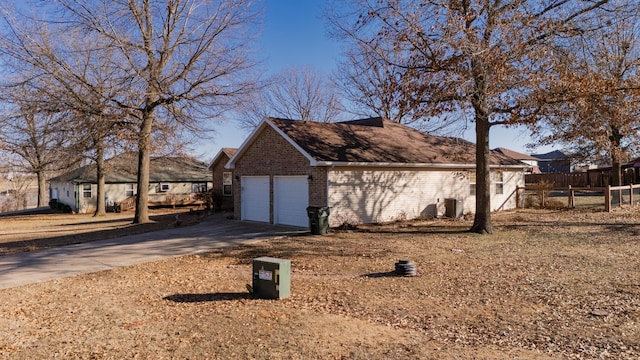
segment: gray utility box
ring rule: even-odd
[[[290,283],[291,261],[289,260],[270,257],[260,257],[253,259],[253,292],[257,297],[267,299],[275,299],[290,297]]]
[[[446,198],[445,201],[445,216],[451,218],[458,218],[463,216],[463,207],[462,200],[453,198]]]

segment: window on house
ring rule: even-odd
[[[476,172],[474,171],[470,171],[469,174],[469,194],[473,196],[477,195],[476,194]]]
[[[223,196],[232,196],[232,188],[233,176],[232,172],[223,172]]]
[[[91,184],[83,184],[83,197],[86,198],[91,198],[92,196],[92,188]]]
[[[169,191],[170,187],[171,186],[167,183],[161,183],[159,189],[160,192],[165,192]]]
[[[130,197],[134,196],[135,192],[135,184],[125,184],[125,195],[126,197]]]
[[[498,195],[503,194],[504,188],[504,175],[502,171],[499,171],[495,173],[495,193]]]
[[[207,183],[192,183],[192,192],[197,193],[203,193],[207,191]]]

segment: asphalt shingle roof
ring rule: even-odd
[[[519,160],[531,160],[535,161],[539,160],[539,159],[533,156],[527,154],[523,154],[509,149],[503,148],[497,148],[493,150],[501,153],[511,158]]]
[[[150,164],[150,182],[205,182],[210,181],[210,174],[207,170],[207,164],[194,159],[186,157],[159,157],[157,158],[152,158]],[[123,155],[106,161],[106,183],[133,183],[137,182],[137,157],[130,155]],[[96,164],[87,165],[50,179],[50,181],[59,182],[92,183],[97,183]]]
[[[435,164],[475,164],[475,144],[459,138],[434,136],[420,132],[410,127],[379,118],[374,118],[335,123],[322,123],[306,121],[274,118],[268,120],[317,161],[359,163]],[[491,151],[491,165],[522,165],[519,161],[512,159],[497,152]]]

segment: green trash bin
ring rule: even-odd
[[[323,235],[327,234],[329,230],[329,226],[328,219],[330,212],[329,207],[325,207],[307,206],[307,211],[309,219],[309,225],[312,235]]]

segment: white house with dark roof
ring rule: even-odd
[[[186,205],[199,204],[204,202],[195,194],[208,191],[212,186],[210,174],[205,163],[186,157],[157,157],[150,160],[149,206]],[[73,170],[49,180],[50,192],[50,198],[70,206],[72,210],[78,213],[90,213],[95,211],[97,206],[97,173],[95,163]],[[106,161],[105,195],[107,205],[119,204],[121,209],[125,210],[135,203],[135,198],[137,190],[137,157],[124,155]]]
[[[306,208],[310,206],[330,207],[329,223],[332,227],[347,224],[380,222],[474,212],[475,208],[475,145],[463,139],[432,136],[403,125],[379,118],[375,118],[336,123],[321,123],[297,120],[267,118],[260,123],[229,160],[225,168],[234,170],[234,216],[239,219],[307,227],[308,223]],[[524,185],[524,170],[528,165],[493,151],[490,160],[492,172],[492,210],[516,208],[515,189]],[[456,208],[454,213],[445,207],[445,202]]]

